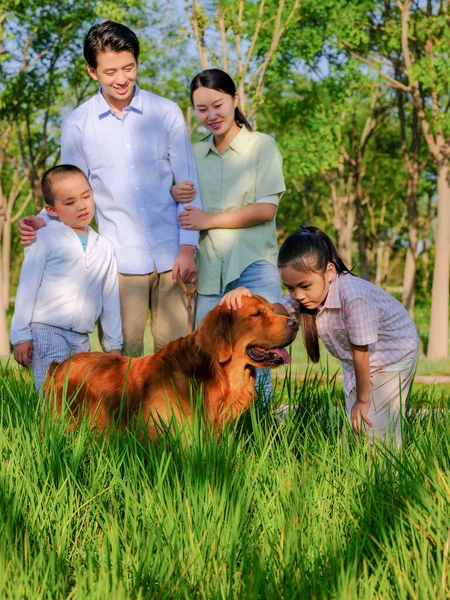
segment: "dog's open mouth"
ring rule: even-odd
[[[260,346],[252,346],[247,348],[246,353],[253,362],[257,363],[263,367],[268,367],[277,366],[290,363],[292,359],[286,348],[283,347],[267,349]]]

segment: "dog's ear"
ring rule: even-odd
[[[232,311],[223,306],[215,308],[209,313],[204,318],[197,330],[196,343],[201,349],[215,357],[219,363],[225,363],[231,358],[233,346],[233,331],[234,315]]]

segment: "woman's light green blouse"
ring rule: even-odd
[[[274,140],[268,135],[258,132],[250,132],[244,126],[221,156],[217,151],[213,143],[212,134],[193,146],[197,167],[201,194],[205,213],[216,213],[235,210],[258,202],[269,196],[275,196],[280,198],[285,189],[282,167],[282,158]],[[275,218],[270,222],[265,222],[255,226],[238,229],[212,229],[201,232],[199,253],[196,259],[199,271],[198,282],[198,292],[202,294],[220,294],[227,284],[239,277],[246,267],[259,260],[265,260],[276,266],[278,249]],[[270,198],[270,203],[276,203],[277,199]]]

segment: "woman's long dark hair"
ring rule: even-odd
[[[328,235],[318,228],[311,226],[299,228],[300,230],[290,234],[281,246],[278,257],[278,269],[289,266],[301,272],[315,272],[324,274],[329,263],[333,264],[338,274],[348,273],[352,272],[345,265]],[[316,310],[309,310],[300,304],[300,319],[303,337],[308,356],[312,362],[317,363],[320,358],[319,341],[316,322]]]
[[[234,98],[237,92],[235,84],[232,78],[225,72],[219,69],[207,69],[196,75],[191,82],[190,87],[190,97],[192,105],[194,106],[193,95],[198,88],[203,87],[216,90],[220,92],[228,94]],[[236,108],[234,117],[236,124],[239,126],[245,126],[249,131],[253,130],[246,118],[237,106]]]

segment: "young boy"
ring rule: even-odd
[[[15,309],[10,332],[15,361],[27,368],[31,362],[36,387],[38,392],[52,361],[60,362],[72,354],[90,351],[89,335],[94,329],[95,321],[100,317],[104,335],[104,345],[106,350],[114,354],[121,354],[122,340],[119,296],[116,261],[111,243],[97,234],[89,225],[94,215],[94,201],[91,187],[82,170],[72,165],[61,165],[49,169],[42,178],[41,185],[48,215],[60,219],[50,221],[47,226],[38,230],[35,242],[26,248],[16,298]]]

